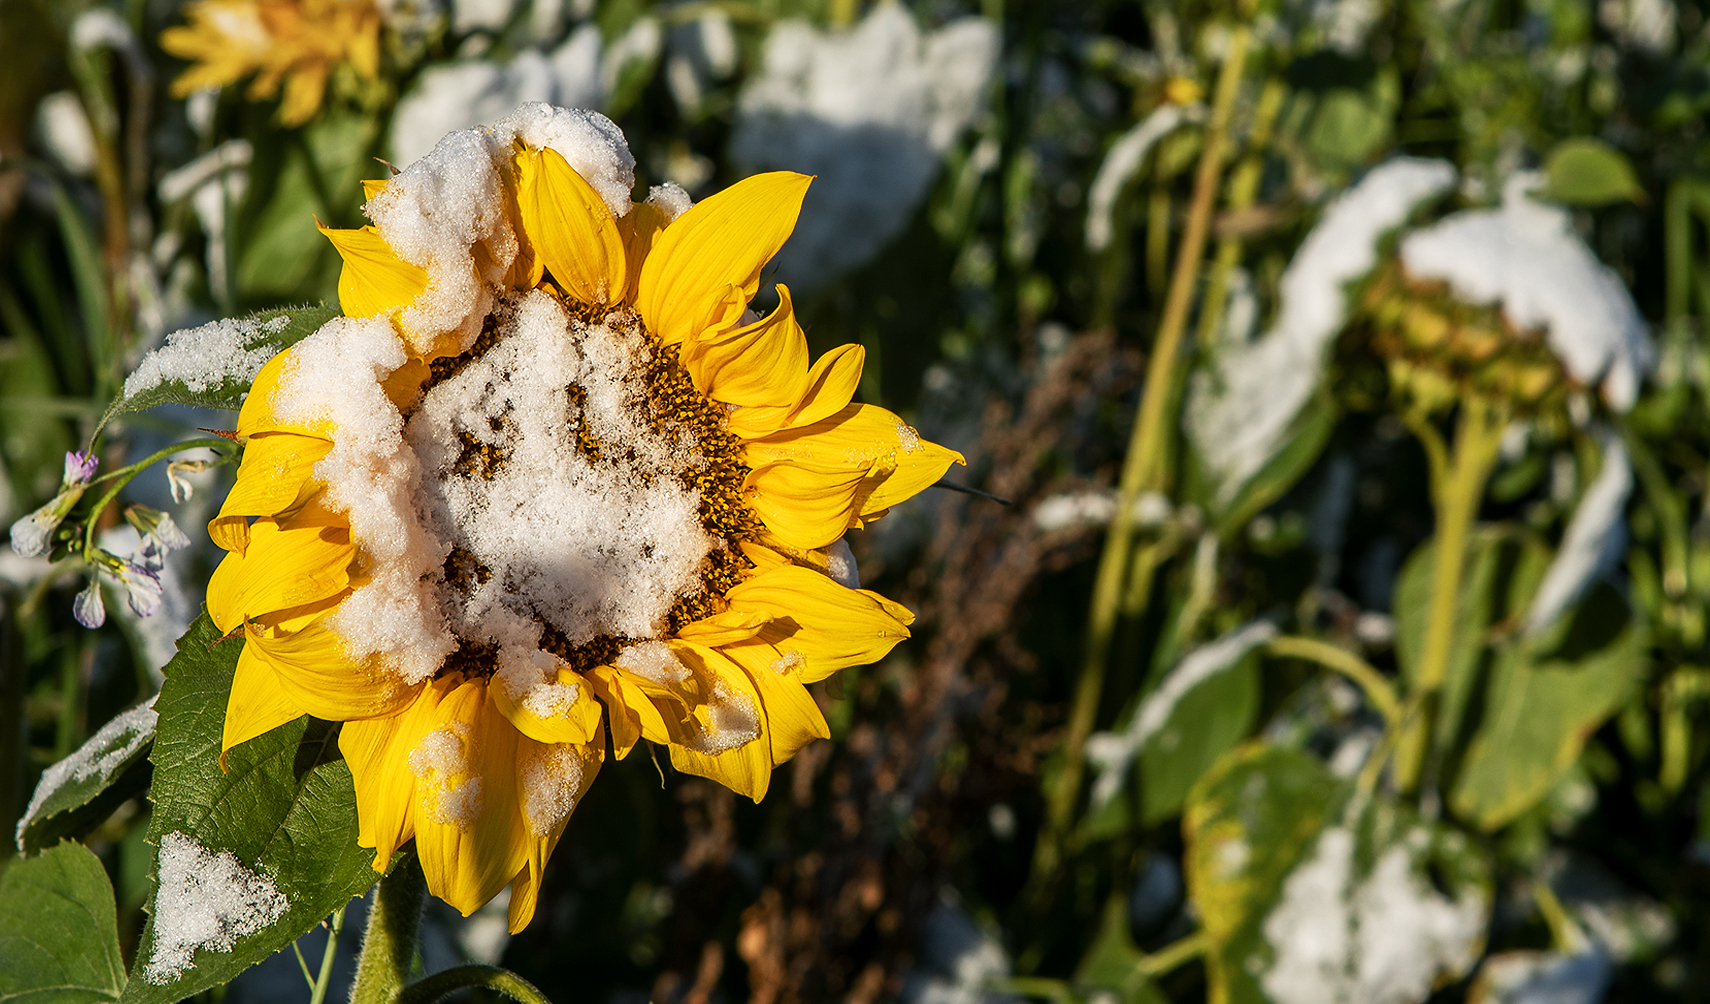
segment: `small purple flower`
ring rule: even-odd
[[[157,570],[144,563],[121,558],[107,551],[97,549],[88,559],[100,575],[106,575],[125,590],[129,607],[138,617],[148,617],[158,612],[162,605],[164,590]],[[79,596],[79,604],[88,602],[99,603],[98,591],[93,581],[89,589]],[[95,590],[95,599],[86,602],[83,597]],[[79,614],[79,621],[87,626],[92,626]]]
[[[91,481],[98,467],[98,462],[91,452],[66,452],[64,463],[63,488],[75,485],[85,486]]]
[[[60,491],[53,500],[12,524],[10,534],[13,550],[23,557],[40,557],[51,553],[54,533],[79,500],[94,474],[98,463],[91,454],[69,451],[65,456],[63,481]]]
[[[91,576],[88,586],[78,594],[73,603],[73,614],[78,623],[89,629],[96,629],[104,624],[106,615],[104,604],[101,593],[98,576]]]

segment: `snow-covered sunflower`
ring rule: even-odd
[[[209,584],[208,608],[217,626],[246,638],[232,687],[222,747],[229,748],[303,714],[343,722],[339,744],[354,776],[363,845],[374,847],[376,869],[413,836],[431,890],[467,914],[512,883],[511,930],[531,919],[544,863],[610,745],[620,759],[642,739],[668,745],[673,765],[761,799],[773,768],[829,729],[805,685],[882,656],[907,634],[908,610],[858,585],[844,535],[936,481],[959,455],[921,438],[889,410],[851,402],[864,355],[854,344],[827,352],[812,364],[786,288],[764,319],[747,310],[765,265],[792,232],[810,178],[782,172],[752,177],[690,208],[682,190],[663,185],[632,205],[633,160],[618,129],[601,115],[529,105],[491,128],[454,133],[389,183],[370,183],[366,212],[377,226],[325,232],[344,256],[339,317],[264,366],[238,418],[244,453],[236,484],[209,532],[229,553]]]
[[[170,27],[159,36],[162,50],[194,64],[174,81],[173,94],[181,98],[195,91],[222,87],[254,74],[248,93],[251,100],[269,100],[284,87],[279,119],[288,127],[308,121],[320,107],[329,74],[335,66],[348,61],[363,78],[374,79],[378,73],[381,12],[374,0],[196,0],[185,9],[189,25]]]

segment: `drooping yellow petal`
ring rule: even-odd
[[[728,422],[729,431],[744,439],[758,439],[788,428],[813,424],[831,416],[847,406],[858,386],[864,363],[865,348],[857,344],[845,344],[824,353],[809,371],[804,390],[799,401],[780,407],[742,407],[731,413]]]
[[[315,465],[331,451],[332,443],[325,439],[288,433],[265,433],[251,436],[246,445],[236,481],[217,515],[208,525],[209,536],[218,546],[241,555],[247,550],[251,532],[249,519],[253,517],[272,517],[300,510],[323,486],[312,476]]]
[[[605,706],[612,730],[614,753],[619,760],[623,759],[641,738],[660,743],[671,742],[673,737],[683,735],[688,715],[681,702],[662,688],[633,674],[611,666],[596,666],[586,675],[591,687]]]
[[[787,460],[756,467],[744,480],[745,499],[768,528],[790,547],[807,549],[827,546],[860,522],[854,515],[861,510],[862,495],[871,489],[876,479],[863,469],[848,469],[795,460]]]
[[[231,686],[222,733],[221,753],[300,717],[306,713],[293,702],[279,685],[274,673],[261,660],[240,651]],[[234,639],[219,643],[233,645],[239,643]]]
[[[580,674],[566,668],[558,668],[556,685],[526,694],[513,694],[502,677],[495,677],[492,686],[493,698],[501,713],[524,735],[538,743],[590,743],[601,721],[601,706],[587,680]],[[541,653],[547,659],[554,658]]]
[[[393,717],[345,722],[339,733],[339,748],[352,773],[357,801],[359,824],[358,844],[376,850],[373,867],[382,873],[395,850],[414,835],[415,776],[410,769],[408,759],[426,733],[436,726],[438,704],[451,685],[450,680],[430,681],[416,687],[410,701]]]
[[[636,308],[649,329],[667,345],[726,330],[736,323],[757,290],[762,269],[790,236],[811,178],[791,172],[774,172],[753,176],[693,206],[663,230],[645,259],[638,286]]]
[[[830,739],[830,730],[816,702],[792,671],[791,660],[771,645],[755,643],[731,646],[720,650],[745,670],[760,696],[766,720],[765,737],[773,767],[786,762],[815,738]]]
[[[597,775],[604,758],[605,741],[604,730],[597,722],[589,742],[577,744],[544,744],[523,736],[519,737],[515,761],[516,785],[526,832],[526,866],[513,882],[508,914],[509,933],[516,934],[532,919],[545,862],[555,847],[572,812]]]
[[[773,619],[762,630],[757,639],[775,645],[785,653],[796,652],[803,658],[788,667],[803,683],[813,683],[842,668],[876,662],[910,634],[907,627],[915,618],[907,608],[870,590],[850,589],[817,572],[795,565],[784,565],[759,574],[728,591],[732,611],[772,613]]]
[[[229,553],[208,581],[207,605],[210,616],[222,632],[229,632],[248,619],[322,601],[350,588],[350,567],[356,557],[356,548],[350,543],[349,527],[263,518],[250,527],[250,543],[244,554]]]
[[[412,691],[397,675],[372,664],[351,659],[342,641],[321,616],[299,630],[285,631],[271,625],[265,619],[246,622],[246,654],[252,652],[275,671],[288,698],[313,716],[335,722],[393,715],[412,698]]]
[[[439,701],[434,726],[407,755],[407,764],[416,781],[414,814],[417,849],[429,890],[467,916],[486,903],[525,868],[530,852],[529,839],[520,809],[516,767],[521,736],[491,701],[486,684],[479,681],[462,681]]]
[[[671,647],[698,674],[711,681],[710,701],[693,710],[699,734],[690,742],[673,742],[670,747],[672,763],[678,770],[710,778],[759,803],[769,787],[772,764],[769,745],[764,736],[765,722],[763,701],[748,674],[717,650],[685,642],[674,642]]]
[[[517,153],[518,187],[517,198],[522,224],[532,248],[556,283],[573,299],[595,306],[617,303],[628,289],[627,252],[610,208],[596,190],[572,168],[556,150],[524,148]]]
[[[798,404],[807,386],[808,348],[806,338],[795,319],[788,287],[779,285],[780,305],[770,316],[725,334],[696,340],[687,344],[681,358],[698,389],[713,400],[745,407],[788,407]]]
[[[351,230],[333,229],[322,226],[318,230],[331,241],[344,260],[338,284],[340,307],[345,316],[355,318],[368,317],[391,312],[407,306],[425,291],[428,285],[428,274],[424,269],[399,258],[374,226]]]

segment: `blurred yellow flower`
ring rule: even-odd
[[[306,713],[343,723],[339,745],[355,779],[362,845],[375,847],[377,870],[412,836],[431,891],[468,915],[510,884],[509,928],[519,930],[532,918],[543,866],[610,746],[621,760],[643,739],[666,745],[677,769],[715,779],[758,802],[775,766],[830,729],[805,685],[884,655],[908,634],[909,610],[856,584],[843,536],[935,482],[960,455],[925,440],[885,408],[851,402],[865,356],[857,344],[830,350],[813,365],[787,289],[767,318],[746,312],[764,267],[792,232],[810,178],[785,172],[755,176],[673,217],[673,205],[635,203],[621,217],[557,151],[517,144],[504,164],[502,247],[480,239],[470,248],[478,272],[496,279],[496,305],[472,346],[411,354],[379,384],[401,414],[421,472],[404,507],[435,514],[450,553],[425,578],[456,645],[413,684],[381,657],[352,658],[337,612],[382,573],[326,487],[324,460],[359,430],[287,417],[302,344],[264,366],[238,419],[245,452],[236,485],[209,532],[229,553],[209,584],[208,609],[217,626],[247,638],[233,681],[222,747],[229,748]],[[388,319],[391,333],[436,293],[427,270],[399,259],[377,228],[324,231],[345,258],[338,292],[345,317]],[[676,551],[687,573],[675,586],[658,587],[658,553]],[[626,537],[662,525],[679,530],[622,558]],[[315,337],[374,330],[373,322],[337,321]],[[639,616],[612,615],[641,589]]]
[[[256,75],[247,92],[251,100],[269,100],[285,87],[279,115],[285,125],[299,125],[311,118],[320,107],[329,73],[339,62],[347,62],[367,80],[377,77],[380,14],[373,0],[195,0],[187,9],[189,25],[169,28],[159,38],[164,51],[194,64],[173,82],[173,95],[180,98],[198,90],[220,88],[252,74]]]

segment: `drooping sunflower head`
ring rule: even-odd
[[[534,105],[489,128],[448,135],[430,156],[368,193],[372,228],[326,232],[344,256],[340,317],[265,366],[238,421],[246,451],[236,487],[209,531],[230,553],[209,587],[210,614],[246,639],[225,727],[227,748],[304,712],[344,722],[340,742],[355,777],[363,843],[376,847],[376,868],[413,836],[433,891],[468,913],[513,882],[512,929],[528,922],[544,861],[610,746],[620,759],[642,739],[669,746],[673,764],[760,799],[774,766],[829,729],[805,687],[846,666],[876,660],[907,635],[908,610],[858,586],[844,536],[935,481],[959,455],[924,440],[888,410],[851,402],[863,359],[858,345],[831,351],[812,364],[787,288],[766,318],[749,312],[764,266],[789,236],[810,178],[784,173],[756,176],[696,205],[670,185],[632,205],[633,162],[616,127],[601,116]]]

